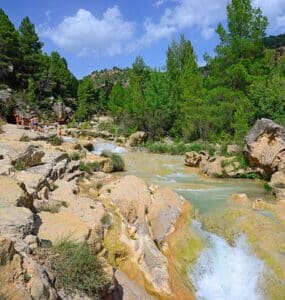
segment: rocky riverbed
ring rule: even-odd
[[[0,135],[0,295],[8,299],[94,299],[90,295],[75,289],[67,293],[51,267],[54,255],[49,250],[64,239],[87,246],[98,259],[107,279],[100,297],[106,299],[188,299],[202,298],[208,300],[225,298],[233,299],[283,299],[285,294],[284,282],[285,256],[285,205],[277,192],[278,201],[264,190],[262,181],[239,179],[216,179],[199,175],[199,170],[184,166],[183,157],[132,152],[130,148],[118,148],[114,142],[105,142],[89,134],[81,134],[73,130],[73,139],[67,138],[64,143],[52,146],[47,135],[26,131],[28,138],[22,139],[23,131],[12,125],[4,125],[4,133]],[[98,156],[104,149],[121,152],[126,164],[126,172],[110,173],[113,169],[111,158]],[[282,168],[276,167],[271,181],[279,182],[278,172],[282,174]],[[89,172],[88,165],[97,168]],[[241,286],[235,288],[233,280]],[[263,169],[261,164],[252,167]],[[252,285],[244,286],[250,280]],[[256,134],[255,142],[260,140]],[[120,141],[122,146],[127,141]]]

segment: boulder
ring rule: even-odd
[[[15,159],[12,162],[13,165],[16,165],[18,162],[22,164],[24,168],[28,168],[40,165],[42,164],[42,159],[45,154],[43,151],[38,150],[38,147],[37,147],[33,145],[29,145],[23,153],[19,154],[19,156]]]
[[[189,152],[185,153],[185,165],[191,167],[200,167],[200,164],[204,164],[208,159],[209,158],[209,154],[206,152],[202,151],[198,153],[199,152],[193,151],[191,152]]]
[[[116,181],[106,185],[101,189],[101,194],[108,198],[119,210],[128,223],[133,224],[138,220],[136,219],[145,220],[145,213],[149,208],[152,201],[150,193],[147,184],[141,179],[135,176],[126,176]]]
[[[283,171],[279,171],[277,172],[276,172],[272,175],[271,180],[269,184],[273,190],[274,193],[279,200],[285,200],[285,172]]]
[[[134,133],[129,137],[129,138],[127,142],[127,146],[130,147],[137,146],[141,144],[146,141],[147,137],[147,134],[143,131],[138,131]]]
[[[269,119],[259,119],[255,124],[246,136],[245,141],[244,153],[251,167],[255,168],[258,167],[265,171],[265,175],[269,176],[277,171],[283,170],[285,167],[285,128],[275,123]]]

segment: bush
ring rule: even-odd
[[[25,134],[24,134],[20,137],[19,141],[24,142],[30,142],[31,141],[30,137]]]
[[[125,167],[125,165],[124,161],[120,155],[113,153],[109,151],[103,151],[101,154],[102,157],[105,157],[110,159],[110,165],[111,171],[115,172],[124,171]]]
[[[50,137],[48,141],[51,145],[56,146],[60,146],[63,142],[62,138],[57,137],[59,136],[53,135],[55,136]]]
[[[166,144],[162,142],[152,143],[154,142],[149,142],[145,145],[146,149],[150,152],[157,153],[165,153],[173,155],[183,155],[187,152],[189,152],[194,151],[199,152],[203,150],[208,151],[210,155],[213,155],[216,150],[215,147],[207,143],[199,142],[194,142],[190,144],[178,143],[170,144]]]
[[[0,295],[0,300],[7,300],[7,299],[1,292]]]
[[[269,182],[264,182],[264,186],[263,184],[265,192],[268,194],[272,194],[273,190],[272,187],[267,183]]]
[[[101,166],[99,162],[95,162],[89,163],[80,162],[79,166],[79,170],[85,172],[89,173],[101,171]]]
[[[101,131],[108,131],[115,136],[123,135],[123,131],[118,125],[108,122],[110,123],[103,123],[99,124],[98,129]]]
[[[87,246],[77,244],[67,239],[64,239],[53,247],[51,251],[52,251],[51,267],[57,279],[57,284],[59,287],[64,289],[67,294],[72,294],[73,291],[80,291],[92,298],[101,299],[106,288],[109,284],[108,280],[107,280],[102,267],[95,256]]]
[[[16,159],[14,166],[17,171],[21,171],[26,169],[25,163],[21,160],[19,158],[17,161]]]
[[[79,152],[73,152],[70,156],[71,160],[77,161],[81,159],[81,156]]]

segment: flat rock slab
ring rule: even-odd
[[[24,192],[17,183],[16,181],[6,176],[0,176],[0,207],[20,206],[24,205],[26,200],[26,196]]]
[[[45,240],[49,240],[53,243],[59,242],[61,240],[66,238],[73,240],[77,242],[84,242],[88,238],[89,234],[89,229],[84,222],[72,214],[65,212],[61,212],[53,214],[48,212],[41,212],[39,215],[42,223],[39,229],[38,237]]]

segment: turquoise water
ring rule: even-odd
[[[150,184],[171,186],[178,193],[191,202],[200,213],[208,213],[225,209],[230,203],[229,201],[232,194],[239,193],[246,193],[251,199],[262,198],[269,198],[264,189],[261,181],[238,179],[214,179],[199,175],[199,170],[184,166],[184,157],[180,156],[174,156],[158,154],[153,154],[141,152],[130,152],[123,154],[126,165],[126,170],[125,174],[130,174],[138,176],[144,179]]]

